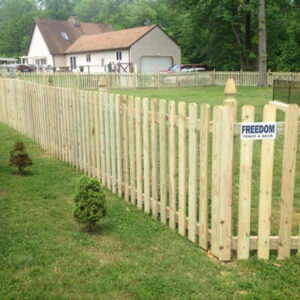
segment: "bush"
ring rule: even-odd
[[[107,211],[107,204],[104,192],[101,188],[99,183],[96,178],[89,178],[86,176],[82,176],[78,182],[77,189],[76,193],[74,197],[75,207],[74,213],[73,213],[75,220],[79,223],[84,225],[90,230],[94,229],[97,222],[106,215]]]
[[[12,151],[10,151],[10,155],[9,166],[12,166],[17,168],[19,174],[23,174],[25,168],[32,165],[32,162],[27,153],[25,150],[25,146],[23,142],[16,142]]]

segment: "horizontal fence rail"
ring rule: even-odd
[[[236,124],[234,108],[228,105],[211,108],[207,103],[202,105],[170,102],[162,100],[114,95],[106,92],[61,88],[12,79],[0,79],[0,120],[37,142],[52,155],[74,166],[89,176],[97,177],[100,183],[132,204],[143,210],[178,232],[205,250],[211,250],[212,254],[222,261],[231,261],[233,251],[239,259],[248,259],[251,250],[257,250],[258,258],[269,259],[270,250],[277,250],[279,260],[290,256],[292,250],[299,250],[299,236],[292,235],[293,226],[292,222],[296,169],[296,157],[298,145],[299,125],[299,108],[295,103],[287,106],[285,122],[277,123],[278,136],[284,138],[283,144],[279,227],[277,235],[271,235],[272,187],[275,140],[265,140],[261,141],[261,154],[258,167],[253,165],[254,140],[244,140],[240,142],[239,156],[235,157],[235,143],[240,133],[241,122]],[[254,168],[259,170],[260,165],[258,220],[257,231],[253,234],[251,228],[252,222],[252,185]],[[254,106],[247,105],[242,108],[241,123],[252,122],[255,118]],[[276,107],[269,104],[263,108],[263,121],[269,122],[276,121]],[[238,195],[237,203],[232,202],[235,191]],[[234,169],[236,160],[240,161],[238,171]],[[235,182],[239,182],[237,191],[235,187]]]
[[[198,72],[167,74],[160,73],[152,74],[120,73],[94,73],[90,74],[84,73],[61,72],[55,73],[26,73],[15,75],[7,75],[7,77],[23,79],[23,80],[41,84],[45,84],[59,87],[85,89],[96,89],[103,84],[103,79],[107,88],[121,89],[131,88],[129,89],[156,88],[170,88],[191,87],[195,87],[213,85],[225,85],[228,79],[232,78],[238,86],[258,86],[258,72],[231,72],[207,71],[205,72]],[[280,79],[283,80],[300,80],[300,73],[268,72],[268,84],[272,86],[274,80]]]

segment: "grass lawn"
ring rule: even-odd
[[[209,87],[189,88],[156,89],[130,89],[114,90],[110,90],[110,92],[133,96],[148,97],[149,99],[153,98],[169,100],[173,100],[177,102],[183,101],[187,103],[199,103],[197,104],[207,103],[212,106],[217,105],[222,105],[223,100],[225,99],[224,90],[224,86],[207,86]],[[266,104],[272,99],[272,88],[243,87],[237,87],[237,93],[235,98],[237,101],[239,110],[243,105],[250,104],[254,105],[256,109],[258,119],[261,115],[262,106]]]
[[[254,256],[248,261],[238,261],[226,264],[213,261],[195,245],[171,230],[111,193],[106,192],[109,205],[108,217],[100,224],[96,233],[87,235],[74,221],[72,215],[73,206],[72,197],[80,173],[66,164],[50,157],[33,142],[15,131],[0,123],[0,299],[233,299],[247,298],[252,299],[300,299],[300,258],[294,256],[289,260],[278,262],[274,256],[268,261],[259,261]],[[24,177],[14,176],[12,167],[8,167],[9,153],[14,143],[19,140],[23,140],[33,161],[33,165]]]

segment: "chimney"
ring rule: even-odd
[[[75,16],[70,16],[68,20],[74,27],[80,27],[80,23],[79,22]]]

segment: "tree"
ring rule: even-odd
[[[93,230],[97,222],[98,222],[106,215],[107,211],[107,204],[106,200],[105,195],[98,182],[96,178],[89,178],[86,176],[82,176],[78,182],[76,194],[74,195],[75,209],[73,214],[75,219],[78,223],[83,224],[90,230]]]
[[[266,41],[266,35],[265,14],[265,1],[263,0],[259,0],[259,13],[258,17],[259,39],[259,48],[258,63],[259,75],[258,86],[265,87],[268,85],[267,80],[267,62]]]
[[[25,150],[25,146],[23,142],[16,142],[13,149],[10,153],[10,156],[9,165],[17,168],[19,174],[23,174],[25,168],[32,165],[32,162],[27,153]]]
[[[0,17],[0,55],[12,57],[17,57],[24,54],[27,44],[34,15],[38,13],[35,5],[32,0],[5,0],[1,2]]]

